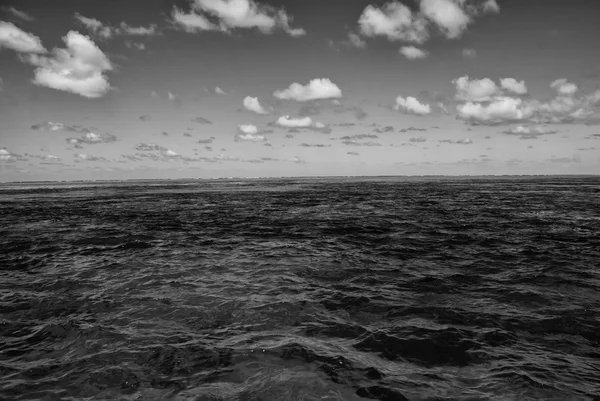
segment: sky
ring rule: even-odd
[[[388,1],[336,0],[73,0],[4,0],[0,9],[0,182],[18,181],[310,176],[600,174],[600,0],[414,0]]]

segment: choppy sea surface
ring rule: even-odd
[[[140,182],[0,185],[0,400],[371,400],[600,400],[600,177],[537,177],[492,179],[307,179]]]

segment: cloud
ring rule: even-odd
[[[385,3],[381,8],[369,4],[363,11],[358,21],[359,29],[361,34],[368,37],[383,36],[392,41],[400,40],[409,42],[422,43],[426,41],[429,37],[427,26],[427,21],[421,16],[416,15],[405,5],[396,1]]]
[[[180,27],[184,30],[189,33],[220,30],[219,26],[210,22],[208,18],[202,15],[200,15],[194,12],[186,13],[179,8],[175,7],[172,12],[172,22],[176,25]]]
[[[319,115],[321,112],[322,107],[318,104],[309,103],[302,105],[302,106],[298,112],[298,115],[303,117],[306,116],[312,116]]]
[[[191,122],[200,123],[198,124],[209,125],[213,123],[209,120],[203,117],[197,117],[193,119],[192,118]]]
[[[313,147],[320,148],[331,147],[331,145],[319,144],[314,144],[302,143],[298,146],[305,147]]]
[[[358,156],[360,155],[359,153],[354,151],[347,152],[348,155]]]
[[[9,22],[0,21],[0,49],[2,47],[14,50],[18,52],[27,53],[44,53],[47,51],[43,46],[39,37],[28,33],[22,30],[13,24]]]
[[[127,48],[133,48],[139,50],[145,50],[146,48],[145,44],[138,42],[136,42],[130,41],[129,40],[124,42]],[[156,92],[153,92],[153,93],[157,95]]]
[[[222,95],[226,95],[228,94],[224,91],[218,86],[216,88],[215,86],[214,92],[217,94]]]
[[[12,153],[5,148],[0,148],[0,161],[5,162],[9,162],[24,161],[28,160],[22,156],[18,154]]]
[[[527,93],[527,88],[524,81],[520,81],[520,82],[513,78],[504,78],[500,80],[500,81],[502,88],[503,88],[518,95],[523,95]]]
[[[372,141],[361,142],[354,140],[344,140],[346,141],[342,141],[342,144],[354,146],[378,147],[383,145],[380,144],[380,143]]]
[[[147,27],[140,26],[136,27],[129,26],[127,23],[121,21],[120,28],[117,29],[119,33],[124,35],[143,36],[149,36],[157,34],[157,25],[154,24]]]
[[[494,96],[498,95],[500,91],[496,84],[490,78],[476,79],[471,80],[468,75],[452,80],[456,87],[456,99],[463,101],[488,101],[492,100]]]
[[[474,144],[472,140],[468,138],[463,138],[465,139],[455,140],[446,139],[444,140],[440,140],[437,142],[441,143],[460,144],[466,145],[470,144]]]
[[[466,29],[468,25],[472,20],[465,10],[461,8],[460,3],[453,0],[421,0],[420,9],[421,7],[421,12],[441,30],[447,38],[454,39],[459,38]]]
[[[288,128],[306,128],[311,127],[314,123],[310,117],[298,118],[292,118],[286,115],[279,118],[276,122],[277,125]]]
[[[2,9],[16,17],[28,22],[33,22],[34,18],[28,14],[22,11],[18,10],[13,7],[2,7]]]
[[[380,138],[376,135],[372,134],[354,134],[356,135],[347,136],[343,136],[338,139],[347,140],[368,139],[376,139]]]
[[[116,135],[108,134],[104,133],[98,134],[92,132],[88,132],[80,138],[67,138],[66,141],[68,144],[72,144],[78,147],[77,145],[88,144],[92,144],[109,143],[117,141]]]
[[[191,13],[186,13],[175,7],[172,13],[173,22],[188,32],[209,31],[216,31],[229,32],[233,29],[248,29],[255,28],[265,34],[270,34],[278,28],[284,31],[294,38],[307,34],[304,29],[290,27],[293,17],[289,15],[283,10],[267,5],[260,4],[252,0],[191,0]],[[217,24],[210,22],[209,16],[217,20]]]
[[[461,53],[465,58],[473,58],[477,57],[477,54],[476,50],[472,49],[463,49]]]
[[[287,89],[273,92],[273,96],[279,99],[302,101],[307,101],[311,100],[324,99],[338,98],[342,97],[342,92],[338,86],[326,78],[314,79],[304,86],[297,83],[291,84]]]
[[[58,132],[89,132],[91,129],[83,127],[78,125],[70,126],[66,125],[62,123],[58,123],[47,121],[42,123],[32,125],[31,128],[33,130],[43,131]]]
[[[413,46],[402,46],[399,51],[402,55],[408,59],[412,60],[419,59],[423,59],[427,57],[429,53],[428,52]]]
[[[533,110],[524,103],[522,99],[509,97],[496,97],[493,101],[486,103],[468,102],[457,106],[457,109],[459,118],[466,120],[472,123],[477,123],[496,124],[504,122],[520,121],[529,117],[533,114]]]
[[[578,91],[578,87],[576,84],[568,82],[567,79],[561,78],[563,79],[558,79],[551,83],[550,87],[556,89],[559,94],[564,95],[571,95],[576,94],[574,93]]]
[[[197,143],[202,144],[212,144],[215,137],[211,137],[207,139],[202,139],[197,141]]]
[[[359,48],[366,48],[367,46],[366,42],[357,34],[353,32],[349,32],[351,33],[348,33],[348,40],[341,43],[343,44],[350,47]]]
[[[567,123],[584,123],[592,120],[598,116],[597,107],[600,103],[600,89],[587,95],[576,96],[577,86],[562,78],[551,83],[551,87],[558,91],[556,97],[547,101],[541,101],[533,99],[522,99],[518,97],[502,95],[496,87],[495,95],[492,95],[491,85],[487,85],[488,90],[482,90],[476,91],[464,89],[467,85],[457,85],[457,98],[464,99],[474,99],[457,106],[458,117],[472,124],[479,124],[492,125],[516,122],[531,122],[536,124]],[[524,82],[517,82],[510,79],[503,79],[504,87],[510,86],[512,92],[522,92],[526,90]]]
[[[581,163],[581,158],[579,155],[575,155],[572,157],[559,157],[553,156],[549,159],[547,159],[547,162],[554,163],[564,164],[573,163]]]
[[[264,115],[268,114],[268,111],[264,109],[262,105],[260,103],[257,97],[253,97],[247,96],[243,99],[243,105],[245,109],[253,112],[259,114]]]
[[[113,66],[108,58],[95,44],[90,38],[75,31],[70,31],[63,39],[68,49],[54,49],[52,57],[41,56],[34,54],[29,55],[24,60],[36,66],[35,75],[33,82],[37,85],[81,95],[88,98],[98,98],[106,94],[111,88],[104,72],[112,70]]]
[[[113,36],[114,32],[114,29],[110,27],[105,25],[97,19],[85,17],[78,13],[74,16],[77,21],[83,25],[92,33],[96,36],[103,39],[107,39]]]
[[[396,99],[396,103],[394,106],[395,111],[401,109],[408,113],[419,115],[425,115],[431,113],[431,109],[430,105],[420,103],[415,97],[410,97],[404,98],[399,95]]]
[[[192,134],[191,133],[187,133],[187,132],[183,134],[183,136],[188,137],[192,137]]]
[[[242,133],[247,134],[255,134],[258,132],[258,128],[254,125],[248,124],[246,125],[239,125],[238,128]]]
[[[380,8],[370,4],[365,8],[358,21],[359,30],[362,35],[368,37],[383,36],[392,41],[402,41],[422,44],[430,38],[430,25],[436,27],[446,37],[450,39],[457,39],[464,33],[474,17],[485,13],[499,12],[499,8],[495,0],[478,1],[474,4],[466,0],[420,0],[420,12],[414,12],[408,7],[397,1],[391,1],[385,4]]]
[[[106,158],[102,157],[93,156],[79,153],[74,155],[76,160],[74,161],[87,161],[91,162],[96,161],[104,161],[104,162],[108,161]]]
[[[365,119],[368,115],[362,108],[358,107],[357,106],[354,110],[354,115],[356,119],[361,120]]]
[[[555,130],[551,130],[544,126],[527,126],[519,125],[504,131],[502,133],[506,135],[513,135],[518,136],[522,139],[535,139],[541,135],[555,134],[558,132]]]
[[[144,121],[148,121],[152,120],[152,117],[148,115],[143,115],[139,117],[139,120]]]
[[[414,127],[410,126],[412,127],[404,128],[400,129],[399,131],[400,133],[404,133],[412,131],[427,131],[427,129],[423,128],[418,128]]]
[[[236,134],[234,138],[235,142],[243,141],[256,142],[260,142],[268,140],[262,135],[258,135],[258,129],[255,125],[247,124],[245,125],[239,125],[238,128],[240,131],[240,133]]]
[[[165,149],[165,148],[154,143],[139,143],[135,148],[136,150],[141,151],[160,151]]]
[[[147,36],[153,35],[157,34],[157,25],[151,25],[147,27],[140,26],[138,27],[133,27],[122,21],[119,27],[111,27],[94,18],[85,17],[77,12],[74,16],[77,21],[84,26],[95,36],[102,39],[108,39],[116,35]]]
[[[415,143],[421,143],[426,142],[426,138],[422,137],[412,137],[414,138],[410,138],[409,141]]]
[[[380,128],[378,127],[373,129],[374,132],[379,133],[386,133],[395,131],[393,126],[386,126],[382,128]]]

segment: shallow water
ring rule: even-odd
[[[600,178],[449,179],[447,180],[269,180],[4,186],[0,188],[0,400],[364,400],[600,400]]]

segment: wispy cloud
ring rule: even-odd
[[[1,9],[5,11],[13,16],[18,18],[24,21],[31,22],[35,20],[32,16],[25,12],[17,9],[13,7],[2,7]]]

